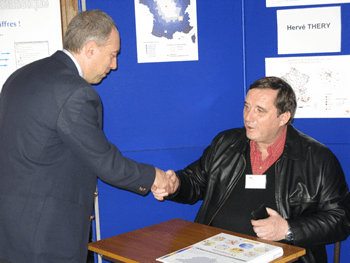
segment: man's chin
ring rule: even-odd
[[[246,135],[248,139],[253,140],[257,137],[254,132],[247,130],[246,131]]]
[[[95,79],[88,83],[92,84],[96,84],[94,85],[101,83],[102,81],[105,77],[106,76],[99,78],[100,79]]]

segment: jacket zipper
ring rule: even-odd
[[[277,167],[280,160],[281,159],[278,159],[275,165],[275,196],[277,211],[285,220],[286,216],[287,215],[281,215],[281,211],[280,207],[279,196],[276,195],[279,195],[279,191],[277,190],[278,188],[280,179],[277,172]]]
[[[231,194],[235,186],[240,179],[245,170],[246,166],[246,161],[244,155],[242,154],[243,159],[244,163],[244,169],[242,171],[241,175],[239,176],[238,177],[235,184],[233,185],[231,190],[222,203],[218,208],[217,210],[210,221],[209,221],[208,225],[210,225],[217,214],[227,200],[228,198]]]

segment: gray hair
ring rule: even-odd
[[[84,46],[90,41],[94,41],[100,46],[104,45],[107,41],[113,27],[116,28],[116,24],[109,15],[100,10],[96,9],[97,10],[85,11],[81,12],[74,17],[69,24],[66,31],[64,38],[63,48],[71,52],[75,53],[79,53]]]

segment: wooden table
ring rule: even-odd
[[[268,242],[258,238],[240,234],[233,232],[180,219],[175,219],[147,227],[112,237],[93,242],[89,244],[89,250],[93,251],[102,255],[106,259],[113,262],[124,262],[128,263],[143,262],[159,262],[155,260],[160,257],[199,242],[205,239],[220,233],[225,233],[263,242],[282,247],[284,251],[284,255],[273,261],[274,263],[293,262],[299,257],[305,254],[305,249],[276,242]]]

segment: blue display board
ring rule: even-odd
[[[149,163],[164,170],[171,169],[177,170],[196,160],[215,135],[223,130],[243,125],[242,114],[244,95],[244,82],[242,48],[243,37],[242,32],[242,7],[240,1],[227,1],[220,3],[209,1],[197,3],[197,22],[200,26],[198,32],[199,61],[137,64],[134,1],[87,1],[87,9],[100,9],[109,14],[116,22],[121,38],[121,51],[118,57],[118,70],[111,72],[103,82],[95,87],[101,97],[104,108],[104,131],[108,139],[119,147],[123,155],[140,162]],[[145,198],[98,181],[101,230],[101,237],[105,238],[175,218],[180,218],[193,221],[201,204],[183,205],[170,202],[157,202],[151,193]]]
[[[217,1],[197,1],[197,13],[199,60],[185,62],[137,63],[134,1],[116,0],[102,1],[88,0],[87,9],[101,9],[110,15],[116,22],[121,38],[121,52],[118,58],[118,68],[116,72],[111,72],[101,84],[95,87],[101,97],[104,107],[104,130],[107,138],[119,148],[125,156],[138,161],[152,164],[162,169],[181,169],[198,158],[217,133],[230,128],[243,126],[243,104],[246,88],[257,79],[265,76],[265,57],[277,57],[277,31],[276,10],[283,8],[265,8],[265,1],[246,0],[238,1],[227,0]],[[152,194],[143,197],[110,186],[98,181],[102,239],[174,218],[181,218],[193,221],[201,204],[183,205],[170,202],[159,202],[154,199]],[[325,144],[337,155],[350,182],[349,150],[350,136],[350,119],[296,119],[294,123],[296,128]],[[350,4],[342,4],[342,54],[350,54],[349,17]],[[345,241],[342,250],[341,260],[349,259],[349,241]],[[333,255],[329,245],[329,259]]]

